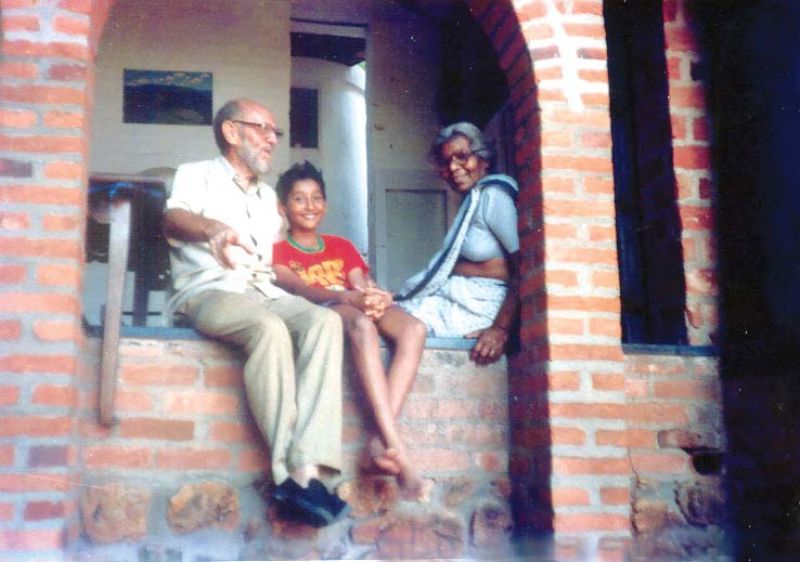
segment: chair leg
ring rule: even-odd
[[[114,405],[116,389],[122,305],[128,258],[130,235],[131,201],[127,199],[116,199],[111,202],[110,213],[110,223],[107,288],[102,347],[99,417],[102,424],[108,426],[114,424]]]
[[[133,308],[132,326],[145,326],[147,322],[149,303],[149,292],[153,282],[152,275],[149,270],[151,269],[149,265],[145,264],[136,271],[135,276]]]

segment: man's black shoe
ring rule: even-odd
[[[273,497],[280,504],[281,512],[290,519],[316,527],[322,527],[333,522],[347,513],[344,506],[350,507],[337,496],[331,495],[319,480],[313,478],[306,489],[290,478],[279,485],[275,490]]]
[[[350,505],[346,502],[339,498],[337,494],[328,492],[323,483],[317,479],[311,479],[309,483],[309,489],[314,491],[319,497],[327,496],[327,501],[325,505],[326,510],[330,513],[332,519],[331,522],[337,521],[345,517],[351,510]]]

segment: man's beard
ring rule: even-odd
[[[260,151],[253,147],[249,140],[245,140],[238,150],[238,157],[245,163],[249,170],[257,175],[262,175],[268,173],[271,169],[271,163],[269,159],[264,159],[259,156]]]

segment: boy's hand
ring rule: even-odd
[[[365,297],[365,303],[366,307],[362,309],[366,315],[374,320],[380,319],[388,308],[392,305],[393,301],[392,294],[377,287],[368,287],[361,290]]]
[[[382,301],[382,305],[384,310],[392,306],[394,302],[392,293],[383,289],[376,287],[371,289],[377,297]]]
[[[340,299],[342,303],[359,309],[360,310],[365,311],[366,307],[366,295],[360,290],[348,290],[340,293]]]

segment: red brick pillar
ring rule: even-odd
[[[93,50],[109,1],[80,0],[0,0],[1,43],[0,48],[0,289],[0,338],[3,350],[0,362],[0,551],[20,561],[32,557],[56,559],[77,530],[77,493],[80,476],[75,463],[79,444],[76,416],[82,345],[80,292],[82,279],[86,189],[86,170]]]
[[[673,143],[673,160],[678,189],[678,206],[681,217],[686,288],[687,328],[690,345],[705,345],[714,343],[718,329],[716,262],[716,252],[712,209],[713,191],[710,156],[710,127],[705,97],[705,87],[700,52],[686,12],[686,0],[665,0],[663,12],[668,68],[669,98]]]
[[[626,401],[621,335],[609,105],[602,0],[537,0],[514,2],[470,1],[471,9],[493,42],[509,83],[516,128],[514,139],[521,192],[519,203],[523,265],[521,351],[513,360],[510,409],[513,436],[511,470],[515,485],[517,525],[521,531],[554,531],[560,556],[589,556],[598,549],[616,548],[629,537],[631,469],[626,442]]]

